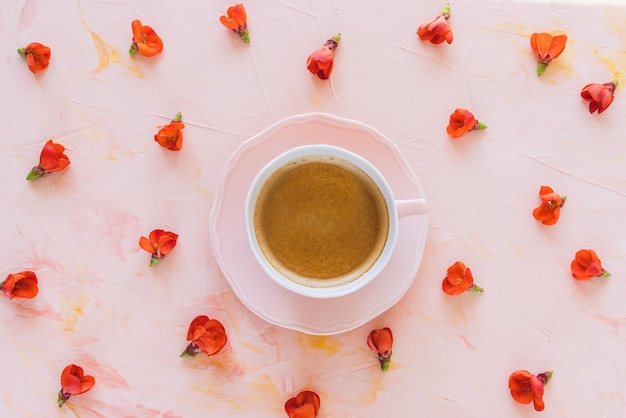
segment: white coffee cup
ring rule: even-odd
[[[354,153],[339,147],[319,144],[303,146],[291,149],[280,155],[263,167],[253,180],[247,195],[245,205],[245,226],[248,242],[254,257],[268,276],[282,287],[301,295],[316,298],[333,298],[347,295],[358,290],[376,278],[389,262],[398,238],[398,221],[399,217],[427,213],[426,199],[396,200],[388,183],[378,170],[368,161]],[[387,235],[381,250],[372,263],[362,269],[351,272],[334,281],[329,281],[312,277],[302,277],[282,266],[275,261],[270,261],[261,247],[255,228],[255,210],[260,193],[269,178],[280,169],[288,164],[294,164],[307,159],[317,161],[324,159],[340,162],[355,166],[374,182],[384,199],[388,221]]]

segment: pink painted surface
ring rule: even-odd
[[[39,295],[30,301],[0,299],[0,417],[284,417],[283,403],[301,390],[315,390],[321,397],[320,417],[534,417],[532,406],[514,403],[506,385],[512,370],[555,371],[545,391],[546,417],[624,417],[626,378],[626,257],[626,156],[623,87],[617,87],[614,104],[602,115],[590,114],[579,96],[583,85],[619,79],[624,86],[626,8],[618,2],[461,2],[452,4],[453,44],[436,46],[419,41],[414,31],[444,6],[425,1],[353,2],[307,1],[245,3],[252,43],[246,44],[218,22],[231,3],[194,0],[175,2],[81,0],[61,7],[50,0],[5,0],[0,15],[0,76],[3,81],[0,115],[3,139],[0,143],[0,230],[3,240],[0,280],[13,272],[30,269],[39,277]],[[394,148],[343,144],[370,154],[407,194],[422,193],[402,167],[414,172],[429,203],[428,233],[420,267],[405,264],[408,252],[389,268],[404,272],[392,278],[408,288],[315,308],[294,299],[283,300],[269,288],[256,289],[265,298],[240,301],[212,253],[219,248],[209,235],[211,212],[217,204],[234,205],[246,186],[240,177],[221,195],[219,177],[236,151],[251,138],[286,117],[319,112],[366,124],[388,137]],[[213,357],[180,358],[189,322],[199,314],[222,321],[229,337],[224,351]],[[530,33],[568,33],[568,46],[539,79],[529,44]],[[67,170],[28,183],[25,178],[49,138],[66,146],[71,163]],[[449,297],[440,290],[446,269],[458,259],[468,265],[485,293]],[[95,388],[56,407],[60,372],[74,362],[96,378]],[[337,31],[343,33],[330,80],[320,81],[305,69],[306,57]],[[164,53],[149,59],[127,55],[134,18],[153,27],[164,40]],[[138,247],[139,238],[158,228],[178,232],[179,244],[158,267],[149,268],[149,255]],[[613,277],[578,283],[571,276],[569,263],[581,248],[594,248]],[[531,218],[541,184],[568,196],[558,224],[547,228]],[[394,346],[390,370],[383,373],[365,341],[370,330],[387,326],[394,330]],[[489,128],[451,141],[444,129],[456,107],[468,108]],[[179,111],[185,124],[183,150],[174,153],[159,147],[152,136]],[[15,49],[36,41],[52,47],[49,69],[33,76]],[[230,231],[221,224],[232,268],[254,272],[236,226]],[[312,335],[273,324],[291,320],[310,325],[336,314],[349,324]],[[246,171],[277,150],[264,144],[246,155]],[[250,303],[260,304],[270,323],[247,308]],[[405,229],[405,240],[416,239]],[[231,259],[239,248],[241,260]]]

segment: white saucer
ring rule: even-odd
[[[280,154],[294,147],[313,144],[329,144],[347,149],[370,161],[383,175],[391,186],[396,200],[425,198],[423,190],[415,175],[395,145],[380,133],[365,124],[321,113],[312,113],[290,117],[278,122],[243,143],[230,158],[221,175],[210,217],[210,236],[215,258],[234,292],[244,305],[261,318],[275,325],[316,335],[328,335],[344,332],[360,326],[393,306],[406,292],[414,280],[420,265],[428,229],[429,219],[428,214],[404,217],[399,220],[399,235],[395,250],[388,264],[379,276],[367,285],[350,295],[329,299],[315,299],[293,293],[280,286],[267,276],[258,264],[248,246],[244,223],[244,205],[247,192],[256,173],[266,164]]]

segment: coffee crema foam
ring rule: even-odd
[[[275,171],[262,187],[256,202],[254,213],[254,228],[258,243],[268,261],[282,274],[299,284],[315,287],[328,287],[340,285],[354,280],[365,272],[376,262],[386,243],[389,226],[389,215],[384,197],[372,179],[356,165],[337,157],[329,155],[312,155],[290,161]]]

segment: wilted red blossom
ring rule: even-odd
[[[302,391],[295,397],[291,398],[285,403],[284,408],[289,418],[314,418],[316,417],[320,407],[320,398],[314,391]]]
[[[227,28],[232,30],[237,33],[244,42],[249,43],[250,39],[249,32],[247,28],[247,15],[243,4],[237,4],[232,6],[227,9],[227,16],[220,16],[220,22]]]
[[[83,368],[74,364],[66,366],[62,372],[61,377],[61,383],[62,389],[59,391],[57,403],[60,408],[72,395],[78,395],[89,391],[95,384],[95,378],[92,376],[84,375]]]
[[[549,381],[553,373],[552,371],[541,373],[540,375],[536,376],[525,370],[517,370],[510,375],[508,383],[511,393],[511,394],[515,401],[524,404],[528,404],[533,402],[535,411],[543,411],[545,407],[543,399],[544,389],[545,384]]]
[[[334,63],[334,52],[340,42],[341,36],[339,33],[334,35],[329,39],[328,39],[324,45],[312,53],[307,60],[307,69],[313,74],[317,75],[320,79],[325,80],[329,78],[332,72]]]
[[[392,331],[387,327],[380,329],[373,330],[368,334],[367,343],[371,350],[377,352],[382,371],[387,371],[389,366],[392,353],[393,337]]]
[[[450,115],[449,124],[446,130],[449,135],[453,138],[458,138],[462,136],[466,133],[472,130],[483,130],[487,128],[485,124],[475,119],[474,115],[468,110],[462,108],[458,108]]]
[[[548,186],[541,186],[540,189],[539,194],[542,201],[541,205],[533,210],[533,216],[535,219],[543,224],[548,226],[556,224],[560,216],[560,210],[563,206],[567,196],[561,196],[554,192],[552,188]]]
[[[614,100],[614,92],[618,83],[618,79],[614,81],[602,84],[589,84],[584,87],[581,92],[581,96],[585,101],[589,102],[589,112],[592,113],[596,111],[600,114],[604,112]]]
[[[17,298],[26,299],[34,298],[38,293],[38,280],[35,273],[31,271],[24,271],[17,273],[9,274],[4,281],[0,283],[0,288],[5,296],[9,299]]]
[[[182,148],[183,138],[182,130],[185,126],[182,122],[182,115],[180,112],[175,115],[170,124],[163,126],[154,137],[155,141],[159,143],[161,146],[170,150],[177,151]]]
[[[35,42],[29,44],[25,47],[17,50],[19,54],[26,58],[28,66],[31,72],[35,73],[43,70],[47,68],[49,64],[49,60],[51,56],[51,52],[50,48],[42,44]]]
[[[133,36],[133,40],[129,52],[130,55],[134,55],[138,53],[143,56],[150,57],[162,52],[163,48],[163,43],[161,39],[151,27],[142,25],[141,21],[137,20],[134,20],[131,25]]]
[[[447,274],[442,283],[443,292],[449,295],[458,295],[468,291],[477,292],[481,292],[484,290],[475,284],[471,271],[465,264],[460,261],[458,261],[447,269]]]
[[[453,40],[453,33],[449,23],[450,13],[450,5],[446,4],[437,17],[426,23],[419,26],[417,33],[422,41],[429,41],[434,44],[440,44],[445,41],[449,44],[451,44]]]
[[[224,327],[218,320],[210,319],[205,315],[195,317],[189,327],[187,335],[187,341],[191,341],[180,357],[184,357],[195,356],[200,350],[209,356],[219,353],[223,348],[227,342],[227,338]]]
[[[157,264],[168,254],[173,250],[177,242],[178,235],[172,232],[156,229],[151,232],[148,238],[141,236],[139,242],[140,247],[146,251],[152,254],[150,266],[153,266]]]
[[[42,176],[46,173],[57,172],[62,170],[69,166],[70,162],[69,158],[64,154],[65,147],[58,143],[54,143],[52,139],[49,139],[42,149],[38,166],[33,167],[27,176],[27,180],[33,180]]]
[[[591,249],[584,249],[578,251],[575,255],[575,259],[572,261],[571,266],[572,274],[575,279],[583,281],[589,280],[595,277],[608,277],[612,275],[602,267],[601,261],[595,251]]]

